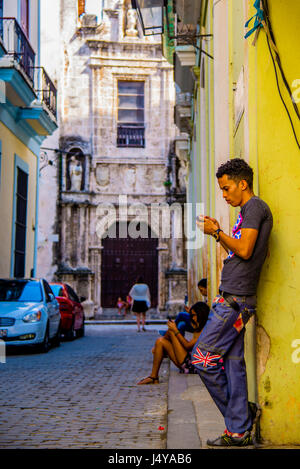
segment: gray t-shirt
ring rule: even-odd
[[[233,294],[251,296],[256,294],[257,287],[262,266],[265,260],[267,253],[269,236],[273,225],[273,219],[271,211],[267,204],[257,196],[253,196],[242,208],[235,225],[232,230],[232,236],[240,240],[242,228],[251,228],[259,231],[252,255],[248,260],[243,259],[232,252],[229,252],[228,257],[224,260],[224,264],[222,272],[220,290]]]

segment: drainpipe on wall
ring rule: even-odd
[[[34,250],[33,267],[31,277],[36,277],[37,260],[38,238],[38,222],[39,200],[39,180],[40,174],[39,176],[40,166],[40,153],[36,156],[37,160],[36,177],[36,193],[35,222],[34,245]],[[38,46],[37,54],[36,59],[37,57],[37,66],[40,66],[40,49],[41,41],[40,37],[41,31],[40,25],[41,13],[40,4],[40,0],[38,0],[37,5],[37,30],[38,38],[37,42]]]

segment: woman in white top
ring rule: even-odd
[[[140,322],[142,316],[142,330],[145,331],[145,322],[146,312],[151,304],[149,287],[145,284],[143,278],[139,277],[135,285],[134,284],[129,293],[129,296],[132,298],[133,302],[132,308],[132,312],[136,314],[138,332],[140,332]]]

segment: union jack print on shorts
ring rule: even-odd
[[[196,359],[191,362],[193,365],[202,364],[204,368],[217,366],[217,363],[213,363],[214,360],[219,360],[221,357],[221,355],[211,355],[208,351],[204,357],[204,355],[201,351],[199,347],[196,347],[196,353],[192,356]]]

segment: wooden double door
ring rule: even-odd
[[[151,237],[151,231],[148,227],[148,237],[140,238],[132,238],[128,236],[125,238],[119,238],[119,225],[117,222],[115,238],[107,237],[102,240],[102,246],[101,285],[101,305],[105,308],[112,308],[116,307],[118,296],[125,300],[128,293],[139,276],[143,276],[145,282],[149,286],[151,297],[151,306],[156,308],[158,297],[158,239]]]

